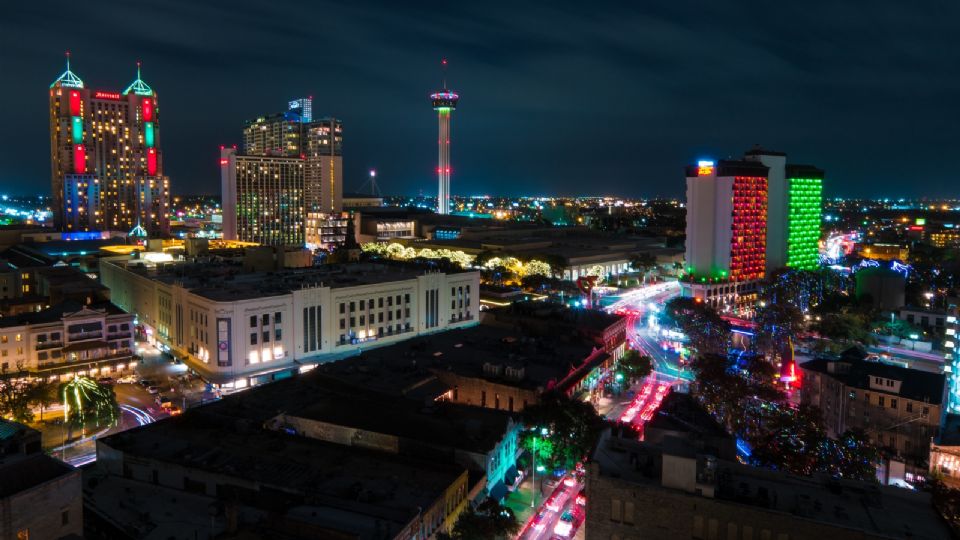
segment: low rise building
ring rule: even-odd
[[[819,407],[823,413],[828,434],[835,438],[852,429],[863,430],[874,444],[883,449],[890,461],[905,463],[905,480],[910,481],[916,475],[923,476],[928,468],[930,440],[938,435],[946,392],[944,375],[866,360],[866,355],[862,350],[854,348],[835,358],[822,357],[800,364],[801,380],[801,402]]]
[[[732,458],[732,439],[718,434],[708,414],[677,417],[661,408],[660,414],[672,416],[655,430],[656,416],[646,430],[646,441],[638,441],[630,431],[625,434],[608,431],[602,437],[587,467],[585,494],[588,501],[584,526],[586,540],[625,540],[630,538],[671,539],[758,539],[781,540],[804,539],[943,539],[950,538],[950,531],[931,506],[929,494],[860,482],[798,477],[775,471],[742,465]]]
[[[368,349],[401,341],[414,336],[478,324],[479,272],[444,273],[413,265],[391,264],[352,264],[267,271],[244,269],[243,264],[211,256],[187,260],[156,264],[137,259],[104,259],[101,264],[101,281],[111,289],[113,301],[137,315],[147,337],[167,347],[210,382],[225,388],[240,388],[288,376],[307,364],[314,364],[343,358]]]
[[[42,453],[41,433],[21,424],[0,419],[0,538],[14,540],[81,538],[83,534],[83,498],[80,470]]]
[[[84,472],[88,488],[84,502],[88,515],[87,538],[152,539],[235,536],[244,537],[395,539],[402,540],[434,538],[438,532],[447,532],[468,503],[470,476],[466,468],[450,463],[413,459],[408,456],[333,443],[264,428],[248,417],[231,415],[226,407],[205,407],[175,418],[97,440],[97,464]],[[247,399],[257,390],[231,397]]]
[[[77,375],[103,376],[132,372],[135,366],[134,316],[107,302],[86,305],[75,301],[67,301],[40,311],[0,318],[0,372],[23,373],[36,377],[65,380]]]

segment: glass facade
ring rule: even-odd
[[[787,249],[787,266],[800,269],[809,270],[817,269],[819,263],[819,242],[821,234],[822,204],[822,186],[823,180],[819,178],[789,178],[789,207]]]

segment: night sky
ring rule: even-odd
[[[5,2],[0,23],[0,185],[8,193],[49,193],[48,86],[63,70],[63,51],[71,50],[73,70],[91,88],[121,90],[134,78],[136,59],[143,61],[143,79],[159,93],[165,170],[176,194],[219,193],[218,145],[241,143],[243,120],[284,109],[288,99],[313,94],[315,116],[335,116],[344,119],[345,190],[355,190],[374,166],[385,194],[435,194],[436,120],[427,95],[440,85],[439,59],[449,58],[449,86],[462,95],[453,119],[453,194],[680,196],[684,190],[682,166],[699,158],[736,156],[755,144],[789,153],[790,161],[826,168],[828,196],[960,196],[957,168],[960,79],[960,3],[875,0],[844,6],[837,2],[468,2],[197,1]]]

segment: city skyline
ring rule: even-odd
[[[781,6],[763,14],[739,8],[700,8],[700,21],[680,20],[693,5],[662,7],[650,13],[616,13],[600,8],[585,19],[570,9],[511,9],[509,17],[461,5],[436,13],[415,6],[399,14],[385,7],[370,16],[364,8],[330,8],[333,31],[316,37],[280,9],[233,14],[228,22],[255,28],[241,38],[221,33],[215,9],[174,5],[151,7],[141,14],[153,30],[138,33],[118,25],[93,34],[54,33],[47,14],[19,5],[2,24],[9,55],[3,71],[19,74],[1,90],[5,101],[25,104],[5,111],[5,122],[23,127],[5,135],[0,150],[0,181],[13,193],[45,193],[42,139],[46,126],[35,122],[43,107],[34,94],[58,72],[64,49],[73,51],[75,68],[92,87],[116,87],[116,71],[141,59],[156,87],[164,88],[166,167],[175,194],[217,192],[217,147],[238,142],[237,127],[268,105],[313,93],[317,110],[342,118],[347,128],[345,190],[356,189],[374,167],[385,192],[404,194],[435,192],[435,129],[423,99],[439,84],[438,59],[450,57],[451,79],[468,97],[468,111],[458,117],[454,195],[534,193],[564,195],[680,196],[683,191],[681,162],[735,156],[757,143],[773,151],[788,148],[799,161],[820,163],[834,180],[827,196],[949,196],[953,172],[937,163],[951,148],[947,127],[951,114],[949,61],[921,53],[930,48],[949,56],[955,49],[937,28],[949,13],[917,13],[890,3],[858,18],[841,17],[820,3],[797,11]],[[92,15],[65,4],[52,16],[64,23],[93,24]],[[318,38],[333,55],[315,56],[300,44]],[[252,55],[236,51],[271,42],[285,54],[267,49]],[[26,32],[37,32],[44,46],[24,47]],[[216,88],[216,99],[197,110],[198,97]],[[127,8],[117,6],[108,19],[129,20]],[[568,54],[561,63],[550,49]]]

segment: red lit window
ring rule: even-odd
[[[153,106],[152,99],[146,98],[142,100],[142,113],[144,122],[150,122],[154,121],[153,118]]]
[[[152,176],[156,174],[157,170],[157,157],[155,148],[149,148],[147,156],[147,169],[148,175]]]
[[[85,147],[82,145],[74,145],[74,172],[79,174],[85,172],[86,164],[86,158]]]
[[[73,89],[70,93],[69,100],[70,112],[71,116],[81,116],[81,100],[79,92]]]

